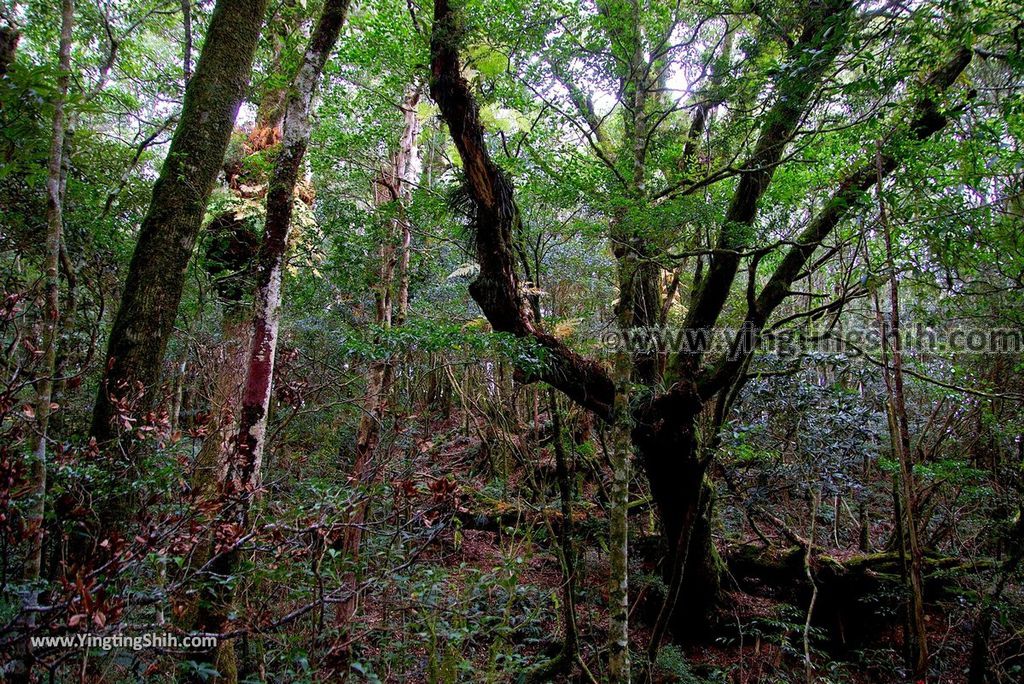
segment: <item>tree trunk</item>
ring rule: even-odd
[[[420,127],[416,107],[419,97],[419,89],[412,89],[403,102],[404,124],[399,146],[389,167],[383,170],[374,188],[374,201],[377,208],[395,202],[396,217],[391,221],[391,229],[380,249],[379,280],[376,298],[376,325],[386,329],[404,322],[408,308],[408,272],[411,231],[405,212],[415,178],[417,166],[417,139]],[[375,458],[388,397],[391,391],[394,371],[394,359],[372,361],[367,376],[367,386],[363,402],[363,410],[357,430],[354,459],[350,481],[356,486],[370,486],[378,475],[382,466]],[[362,500],[355,504],[342,539],[342,551],[353,564],[358,561],[368,501]],[[357,592],[358,580],[356,572],[350,572],[342,579],[349,590],[338,607],[335,620],[342,627],[349,625],[358,608]]]
[[[609,593],[608,680],[614,684],[626,684],[630,681],[628,567],[628,518],[630,463],[633,448],[630,439],[630,426],[632,419],[629,403],[629,391],[631,364],[626,352],[619,352],[615,361],[616,390],[615,413],[612,425],[612,448],[609,457],[612,469],[612,480],[608,512],[609,524]]]
[[[210,400],[210,413],[207,434],[196,460],[192,481],[193,492],[202,495],[212,495],[223,481],[227,465],[225,459],[236,433],[246,369],[251,350],[252,316],[245,300],[245,288],[252,274],[254,258],[258,249],[258,241],[249,236],[245,219],[240,218],[232,209],[213,218],[205,229],[227,243],[227,247],[209,251],[207,255],[208,264],[217,266],[210,274],[215,277],[215,287],[223,306],[220,343],[216,353],[216,375]],[[259,108],[267,107],[278,114],[277,119],[267,119],[261,124],[269,130],[277,131],[281,125],[284,112],[276,105],[265,105],[268,99],[274,102],[281,96],[277,89],[264,93]],[[250,142],[256,154],[273,146],[273,138],[263,138]],[[229,171],[227,181],[230,191],[240,198],[242,194],[238,187],[243,181]]]
[[[567,462],[561,415],[554,390],[549,388],[549,403],[552,415],[554,446],[562,523],[559,531],[563,570],[563,619],[565,623],[565,636],[562,653],[563,666],[568,670],[577,654],[578,642],[578,633],[575,610],[576,598],[576,569],[577,559],[574,538],[572,511],[572,477]]]
[[[531,323],[523,308],[513,259],[513,229],[518,219],[511,182],[488,153],[475,97],[462,75],[458,50],[459,24],[448,0],[435,0],[431,47],[431,91],[464,165],[466,190],[473,202],[477,260],[481,270],[469,290],[495,331],[529,339],[544,349],[548,362],[543,369],[519,369],[521,381],[545,380],[606,421],[613,417],[617,386],[602,368],[572,352]],[[720,563],[711,540],[711,490],[705,479],[706,455],[698,453],[697,417],[706,402],[723,391],[733,392],[751,355],[735,353],[704,367],[702,353],[677,354],[668,368],[670,390],[640,398],[643,406],[634,418],[633,443],[648,475],[670,549],[666,570],[681,586],[686,582],[687,609],[707,614],[720,596]],[[830,0],[808,7],[799,38],[789,47],[787,60],[793,67],[780,70],[773,104],[765,114],[756,145],[745,160],[716,245],[692,294],[685,325],[688,331],[706,332],[715,326],[733,290],[733,283],[757,216],[757,207],[803,120],[818,87],[839,53],[854,15],[849,0]],[[767,284],[756,296],[749,289],[747,319],[735,347],[759,334],[815,251],[875,181],[872,165],[868,159],[840,181],[837,190],[786,253]],[[916,103],[908,128],[912,137],[922,141],[945,126],[946,120],[930,93]],[[950,62],[928,76],[924,84],[938,92],[948,88],[971,60],[971,50],[960,49]],[[652,278],[637,277],[638,267],[620,274],[620,323],[630,305],[643,299],[634,294]],[[886,175],[899,166],[897,157],[886,154],[883,167]],[[678,620],[674,624],[700,627],[707,622]],[[635,379],[643,380],[645,363],[639,363]],[[643,158],[633,147],[634,160]],[[614,239],[631,237],[625,231]]]
[[[133,413],[154,402],[160,366],[177,314],[187,267],[212,188],[218,175],[241,100],[246,92],[267,0],[217,0],[196,69],[187,86],[181,115],[160,175],[155,184],[149,210],[144,218],[108,343],[104,376],[95,404],[91,431],[100,443],[108,446],[121,435],[116,418],[122,413]],[[124,496],[104,503],[99,512],[103,529],[117,528],[132,514],[136,505]],[[109,461],[116,475],[133,477],[132,469],[116,463],[117,448],[109,449]],[[77,550],[83,558],[88,549]]]
[[[22,596],[23,626],[30,632],[35,623],[35,613],[31,611],[38,606],[39,580],[42,563],[44,532],[44,519],[47,484],[47,437],[55,375],[60,316],[59,285],[59,270],[63,225],[63,201],[61,186],[65,132],[65,107],[70,79],[71,42],[74,19],[74,0],[63,0],[61,10],[61,26],[58,53],[59,72],[52,125],[46,185],[47,199],[46,220],[47,224],[44,264],[44,302],[42,314],[42,365],[37,376],[34,435],[34,440],[28,478],[30,498],[24,515],[28,544],[21,577],[25,585]],[[29,681],[32,662],[31,649],[26,636],[20,661],[13,663],[12,681]]]
[[[41,565],[43,534],[43,526],[47,473],[47,430],[50,418],[60,320],[59,281],[60,254],[63,226],[63,200],[60,186],[63,160],[65,128],[65,105],[70,77],[70,59],[74,9],[73,0],[63,0],[59,52],[59,70],[57,96],[55,100],[46,186],[47,196],[46,220],[47,224],[44,270],[45,285],[42,324],[42,338],[43,362],[36,385],[37,397],[35,409],[35,439],[29,479],[32,493],[31,504],[26,513],[26,524],[30,542],[23,573],[27,581],[38,579]]]
[[[282,146],[274,167],[268,193],[265,229],[256,271],[256,293],[252,324],[252,344],[247,361],[237,433],[226,458],[226,471],[221,485],[224,507],[218,523],[220,544],[228,547],[215,555],[210,573],[220,581],[232,577],[237,566],[239,550],[231,541],[247,529],[250,504],[259,487],[276,353],[283,271],[287,249],[295,187],[309,139],[311,101],[326,62],[337,41],[348,10],[349,0],[327,0],[306,49],[289,93],[285,109]],[[202,632],[223,632],[228,622],[234,595],[231,586],[218,581],[209,583],[205,589],[197,620],[197,629]],[[237,681],[237,669],[222,648],[197,657],[223,666],[222,682]]]
[[[925,680],[928,669],[927,627],[925,617],[922,571],[923,555],[919,540],[917,491],[906,407],[902,367],[902,343],[901,336],[898,274],[894,262],[891,234],[882,193],[883,171],[882,155],[880,149],[877,158],[877,196],[885,246],[890,289],[890,318],[888,331],[879,315],[879,322],[883,339],[883,363],[886,345],[884,340],[889,337],[892,353],[891,373],[887,363],[883,368],[886,388],[890,430],[895,429],[892,441],[900,467],[899,479],[906,545],[909,555],[908,576],[911,602],[909,614],[910,633],[905,636],[910,647],[909,654],[915,680]]]
[[[183,45],[182,46],[182,71],[183,83],[187,86],[192,74],[192,23],[191,6],[192,0],[180,0],[182,15]]]
[[[668,589],[666,600],[655,626],[649,653],[652,658],[668,630],[687,637],[701,634],[714,619],[722,603],[721,582],[723,564],[715,547],[712,532],[714,490],[706,475],[709,458],[699,452],[696,419],[703,405],[693,388],[687,393],[680,384],[675,391],[663,395],[640,408],[633,431],[633,439],[639,459],[643,465],[661,521],[666,550],[662,573]]]
[[[0,28],[0,78],[5,76],[11,64],[13,63],[20,38],[19,32],[13,28],[8,26],[4,26]]]
[[[267,0],[217,0],[195,72],[189,81],[178,125],[153,193],[149,209],[144,218],[108,343],[106,371],[93,414],[92,434],[103,444],[119,436],[115,418],[123,410],[133,411],[144,390],[147,394],[146,403],[151,403],[163,356],[176,317],[186,270],[212,188],[219,171],[241,101],[245,94]]]

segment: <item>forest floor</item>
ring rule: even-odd
[[[492,681],[482,673],[502,672],[501,680],[558,653],[564,633],[561,610],[563,575],[556,542],[557,500],[553,483],[545,490],[543,506],[525,500],[531,485],[537,487],[536,475],[525,475],[521,463],[510,470],[496,487],[493,474],[465,474],[490,470],[481,466],[481,440],[456,422],[435,426],[432,441],[416,460],[439,478],[443,472],[460,473],[452,493],[453,520],[416,562],[422,570],[439,571],[451,616],[445,628],[461,623],[476,635],[463,641],[435,633],[436,625],[425,634],[403,636],[417,642],[415,663],[401,672],[402,681],[433,681],[447,666],[463,673],[457,681]],[[807,608],[772,592],[729,590],[720,626],[698,641],[679,642],[669,638],[662,649],[652,677],[655,682],[728,682],[736,684],[807,682],[803,632]],[[578,661],[568,681],[602,681],[603,660],[598,645],[606,643],[608,561],[600,530],[605,523],[598,486],[584,478],[574,512],[578,558],[576,612],[583,668]],[[816,623],[809,634],[813,681],[859,684],[892,682],[899,671],[902,635],[898,620],[883,617],[854,648],[839,641],[845,636]],[[643,552],[657,545],[651,515],[641,509],[633,518],[636,551],[631,560],[631,633],[634,668],[647,650],[652,623],[661,602],[655,564]],[[929,617],[935,633],[937,654],[947,672],[939,681],[950,684],[963,681],[970,638],[967,622],[954,623],[938,606]],[[362,606],[364,629],[378,637],[362,653],[369,662],[384,657],[396,627],[391,601]],[[821,549],[841,561],[857,555],[849,549]],[[547,472],[549,454],[543,448],[532,466]],[[495,626],[493,631],[472,621],[485,613]],[[458,651],[458,657],[446,666],[443,652]],[[495,651],[504,652],[505,667],[495,666]],[[491,578],[482,591],[487,595],[480,604],[481,577]],[[736,587],[740,583],[730,575],[724,579]],[[517,619],[530,620],[531,624],[513,624]],[[718,540],[728,559],[727,544]]]

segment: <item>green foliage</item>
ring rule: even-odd
[[[129,1],[76,4],[60,294],[59,394],[48,436],[47,599],[73,601],[76,589],[59,583],[62,545],[85,534],[101,513],[83,492],[144,504],[140,518],[96,555],[118,571],[98,576],[130,624],[157,624],[205,585],[227,583],[242,597],[231,628],[248,626],[248,680],[321,681],[329,648],[350,637],[331,623],[338,590],[353,576],[362,584],[363,618],[384,627],[353,647],[347,675],[360,681],[507,681],[550,656],[561,622],[556,527],[498,528],[486,559],[465,557],[478,531],[456,521],[467,501],[548,511],[555,506],[548,445],[534,445],[548,412],[524,377],[548,364],[543,346],[492,330],[466,288],[479,274],[472,226],[457,195],[467,172],[429,94],[431,6],[395,0],[355,3],[316,100],[304,200],[295,203],[262,488],[246,521],[255,531],[232,575],[211,578],[196,560],[195,544],[215,523],[197,514],[193,488],[197,454],[212,438],[218,374],[232,345],[225,322],[246,323],[265,212],[266,185],[280,148],[249,149],[252,120],[265,96],[288,88],[321,2],[277,2],[266,24],[247,101],[223,163],[230,180],[214,189],[186,282],[160,385],[142,389],[156,409],[126,408],[133,476],[115,478],[88,440],[89,416],[103,377],[102,354],[138,232],[183,94],[183,29],[179,6]],[[821,80],[749,224],[724,223],[744,162],[769,124],[765,112],[803,87],[811,54],[792,54],[804,20],[799,3],[468,0],[458,4],[463,64],[494,161],[514,184],[518,215],[510,247],[525,303],[537,302],[543,329],[602,365],[601,335],[615,325],[625,283],[619,253],[655,266],[659,300],[678,277],[666,324],[678,328],[694,304],[716,244],[734,247],[740,260],[717,324],[736,327],[807,225],[827,207],[847,211],[767,322],[780,347],[758,352],[728,394],[721,429],[714,423],[715,394],[696,423],[718,496],[711,522],[719,548],[810,533],[810,502],[820,495],[815,544],[846,553],[861,546],[862,512],[868,549],[893,543],[892,477],[900,471],[891,451],[879,344],[858,356],[808,348],[810,340],[874,328],[890,297],[879,203],[884,204],[905,320],[937,327],[952,321],[1010,331],[1024,324],[1023,63],[1019,47],[1019,1],[863,5],[832,70]],[[38,382],[48,154],[56,84],[57,3],[32,0],[5,11],[23,32],[16,59],[0,84],[0,349],[0,456],[5,568],[17,568],[25,552],[23,467]],[[936,552],[983,561],[1007,551],[1019,514],[1021,353],[976,354],[942,349],[904,354],[915,478],[922,490],[921,533]],[[584,662],[600,662],[606,520],[599,505],[608,490],[601,425],[569,439],[581,564],[578,609]],[[742,639],[777,647],[783,660],[763,681],[803,681],[803,605],[778,606],[766,617],[744,616]],[[974,620],[974,604],[996,581],[981,562],[973,576],[934,575],[954,583],[935,606],[953,616],[935,667],[962,667],[963,626]],[[851,663],[838,662],[815,627],[812,655],[820,681],[850,681],[857,666],[895,682],[900,666],[893,648],[863,648]],[[403,132],[402,101],[418,92],[415,182],[401,202],[380,191]],[[383,266],[395,261],[403,223],[410,227],[409,310],[403,325],[379,319]],[[1018,675],[1020,600],[1016,577],[998,606],[995,630],[1007,681]],[[655,665],[672,682],[729,681],[742,665],[695,666],[678,644],[667,643]],[[874,166],[881,147],[897,167],[881,186],[831,204],[829,198],[852,169]],[[970,67],[946,93],[924,93],[921,78],[961,45],[977,49]],[[949,123],[924,142],[905,131],[914,103],[927,94]],[[360,483],[353,473],[360,427],[369,414],[378,429],[373,476]],[[387,362],[394,386],[380,414],[366,410],[367,371]],[[369,501],[365,537],[358,557],[340,550],[352,509]],[[118,676],[170,664],[170,656],[153,653],[106,659]],[[903,593],[886,590],[864,598],[883,617],[898,624]],[[644,559],[632,585],[665,593],[659,558]],[[191,2],[194,68],[213,2]],[[13,624],[18,602],[9,591],[0,600],[0,624]],[[634,499],[647,509],[648,485],[639,467]],[[214,677],[208,665],[182,660],[201,680]],[[698,110],[708,115],[699,136],[688,138]],[[725,359],[716,351],[701,360],[713,371]],[[100,87],[113,36],[119,49]],[[304,606],[309,612],[279,626],[274,621]],[[655,512],[644,511],[643,527],[657,532]],[[739,634],[718,643],[734,654]],[[123,541],[132,555],[111,560]]]

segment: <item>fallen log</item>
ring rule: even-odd
[[[830,632],[831,642],[842,650],[856,647],[877,636],[880,629],[898,622],[905,594],[901,573],[901,562],[898,552],[867,553],[844,557],[816,550],[811,556],[811,565],[818,594],[812,618],[814,625]],[[745,593],[778,599],[802,608],[807,606],[812,589],[804,571],[804,548],[797,546],[782,548],[745,545],[728,550],[726,559],[730,572]],[[924,558],[923,576],[926,601],[933,602],[944,597],[968,593],[957,581],[966,575],[995,567],[990,559],[971,560],[928,552]]]

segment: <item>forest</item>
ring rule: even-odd
[[[1007,684],[1024,681],[1024,6],[1021,0],[1,0],[0,22],[0,681],[16,683],[573,682],[623,684]]]

